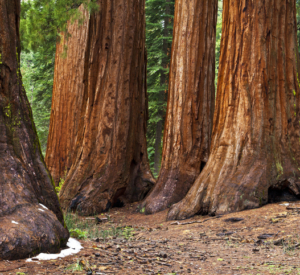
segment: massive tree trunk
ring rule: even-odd
[[[88,56],[85,66],[88,71],[84,80],[86,84],[81,115],[84,119],[80,122],[75,151],[76,159],[61,190],[60,199],[64,208],[76,210],[83,215],[90,215],[108,210],[110,207],[143,199],[154,183],[148,164],[146,145],[146,122],[147,116],[146,73],[145,32],[145,0],[120,0],[114,1],[104,0],[99,2],[100,10],[91,16],[89,25],[88,42]]]
[[[295,196],[299,196],[300,178],[299,166],[300,162],[299,122],[300,118],[300,93],[298,73],[299,69],[299,58],[297,47],[295,4],[295,0],[268,0],[244,1],[224,0],[223,19],[223,27],[216,107],[213,132],[212,150],[208,163],[184,199],[172,207],[168,215],[168,219],[182,219],[187,218],[197,213],[204,214],[219,214],[258,207],[279,196],[289,192]]]
[[[54,252],[59,251],[60,247],[66,244],[68,237],[68,232],[64,225],[63,217],[50,175],[45,166],[35,128],[29,103],[24,90],[20,73],[20,39],[19,35],[20,11],[20,0],[0,0],[0,172],[1,176],[0,181],[0,260],[23,258],[41,252]],[[47,209],[40,205],[41,202]]]
[[[74,148],[78,131],[79,122],[81,119],[81,108],[83,100],[84,90],[84,68],[86,55],[89,20],[89,15],[82,5],[79,9],[84,15],[85,19],[82,25],[78,26],[78,23],[68,24],[67,33],[71,36],[67,39],[63,36],[56,49],[55,69],[52,102],[50,126],[45,160],[56,185],[58,185],[60,178],[64,178],[72,165],[74,156]]]
[[[142,205],[148,214],[163,210],[182,199],[188,191],[208,159],[210,147],[215,95],[214,79],[215,73],[215,46],[217,14],[217,0],[177,0],[175,6],[174,36],[170,69],[167,113],[165,126],[161,170],[156,186]]]

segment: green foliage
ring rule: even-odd
[[[88,232],[80,230],[81,229],[76,228],[74,229],[69,229],[70,235],[72,237],[78,238],[79,239],[86,239],[88,234]]]
[[[37,130],[41,146],[42,152],[45,153],[46,149],[49,127],[53,82],[54,69],[55,53],[55,43],[53,47],[48,47],[48,53],[45,49],[35,52],[32,51],[28,52],[23,52],[21,55],[21,70],[23,78],[23,83],[30,103],[32,108],[33,116]]]
[[[60,180],[58,185],[59,186],[55,187],[56,194],[57,193],[58,195],[62,187],[65,182],[65,181],[67,174],[67,169],[65,169],[63,178],[60,178]]]
[[[113,237],[118,237],[122,236],[122,227],[111,227],[110,229],[98,230],[98,228],[95,229],[97,230],[94,230],[90,236],[92,237],[90,238],[102,238],[104,241],[108,239],[106,238]]]
[[[65,221],[66,225],[69,230],[75,229],[77,228],[82,230],[87,228],[90,225],[87,223],[83,223],[80,219],[77,214],[73,214],[69,212],[68,211],[65,215]]]
[[[222,18],[223,4],[223,0],[218,0],[218,14],[216,30],[216,47],[215,52],[216,56],[215,73],[215,84],[217,88],[217,83],[219,66],[220,52],[221,44],[222,26]]]
[[[168,2],[165,0],[146,0],[146,42],[148,58],[148,72],[147,76],[148,96],[149,116],[147,133],[148,149],[148,155],[150,163],[150,166],[153,170],[155,149],[154,149],[156,137],[156,126],[159,121],[164,121],[164,118],[166,111],[169,67],[171,51],[173,27],[174,3],[173,1]]]
[[[92,12],[98,9],[98,5],[96,4],[96,0],[30,0],[26,1],[22,1],[21,10],[21,25],[20,29],[22,45],[22,49],[27,51],[29,50],[38,51],[42,48],[46,48],[54,46],[60,33],[67,33],[67,24],[68,20],[74,21],[78,19],[81,23],[84,19],[83,14],[77,9],[81,4]]]
[[[134,229],[131,227],[125,227],[123,230],[122,235],[126,240],[127,238],[127,240],[132,238],[134,233]]]
[[[145,207],[143,207],[140,211],[140,213],[143,213],[144,215],[145,211]]]
[[[296,10],[297,14],[296,12],[297,24],[297,30],[298,46],[298,50],[300,53],[300,42],[299,44],[300,40],[300,0],[296,0]]]
[[[72,270],[73,272],[78,271],[82,271],[84,270],[84,266],[81,264],[79,258],[76,263],[76,264],[69,265],[66,269],[67,270]]]
[[[75,214],[69,212],[65,214],[65,221],[66,225],[70,232],[71,236],[79,239],[94,238],[101,238],[105,241],[108,237],[120,237],[126,239],[131,239],[135,233],[133,227],[119,227],[121,226],[113,227],[113,226],[107,229],[99,229],[99,224],[97,224],[96,219],[87,219],[83,217],[79,217],[76,212]]]
[[[59,182],[59,185],[56,187],[55,188],[57,194],[59,194],[60,191],[65,181],[64,177],[63,179],[62,177]]]

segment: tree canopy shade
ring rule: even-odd
[[[224,0],[220,65],[211,154],[209,160],[204,169],[184,199],[180,202],[172,206],[168,214],[168,219],[182,219],[190,217],[196,213],[207,214],[219,214],[258,207],[286,192],[290,192],[299,198],[300,184],[300,171],[299,166],[300,160],[299,123],[300,119],[299,56],[297,44],[296,11],[295,0],[278,1],[272,0],[242,1]]]
[[[215,86],[214,82],[215,72],[215,54],[217,11],[217,0],[197,0],[191,1],[177,0],[175,6],[174,33],[169,81],[168,103],[165,127],[161,170],[155,187],[142,205],[148,214],[163,210],[182,199],[186,194],[208,159],[210,147],[214,106],[215,98]]]
[[[19,34],[20,12],[20,0],[0,0],[0,130],[0,209],[0,259],[18,259],[41,252],[56,252],[65,245],[69,236],[68,232],[64,225],[63,217],[50,175],[45,166],[35,128],[29,103],[23,87],[19,61],[20,53],[20,38]]]
[[[60,198],[63,208],[74,210],[83,215],[91,215],[108,210],[112,206],[143,199],[154,183],[147,159],[146,140],[146,121],[148,116],[147,107],[146,78],[145,27],[145,0],[120,0],[114,1],[104,0],[98,2],[100,7],[98,12],[91,15],[89,25],[84,77],[83,81],[85,85],[82,106],[78,106],[82,118],[79,123],[73,163],[60,193]]]

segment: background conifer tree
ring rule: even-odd
[[[147,77],[149,105],[149,116],[147,132],[148,150],[148,154],[151,168],[155,176],[158,176],[161,161],[162,141],[164,121],[166,110],[168,83],[169,67],[172,43],[174,8],[174,1],[168,0],[146,0],[146,42],[148,58],[148,77]]]

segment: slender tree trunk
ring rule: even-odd
[[[20,72],[20,39],[19,34],[20,12],[20,0],[0,0],[0,172],[1,176],[0,181],[0,260],[24,258],[39,252],[58,252],[61,246],[66,244],[68,237],[68,232],[64,225],[63,217],[50,175],[45,166],[34,124],[31,109],[22,84],[22,78]],[[47,209],[40,205],[41,202]]]
[[[72,165],[74,156],[74,148],[78,131],[79,121],[82,119],[81,114],[81,107],[83,102],[84,90],[84,80],[85,64],[89,23],[89,15],[82,5],[79,9],[83,14],[85,18],[84,23],[80,26],[76,23],[72,24],[68,23],[68,32],[70,36],[67,40],[63,37],[57,45],[56,52],[55,67],[51,114],[49,133],[45,160],[54,180],[55,184],[58,185],[60,178],[64,178]]]
[[[98,13],[91,15],[88,37],[88,58],[85,67],[88,71],[84,80],[86,84],[82,111],[80,116],[84,118],[80,123],[75,150],[76,159],[61,190],[60,199],[64,208],[76,210],[83,215],[90,215],[108,210],[111,206],[119,206],[127,202],[137,201],[144,198],[154,183],[148,162],[146,146],[146,120],[148,116],[147,109],[146,78],[145,27],[145,0],[118,0],[114,1],[104,0],[97,2],[101,5]]]
[[[154,213],[165,209],[172,204],[177,202],[184,197],[199,174],[209,156],[215,96],[214,78],[215,72],[215,48],[217,13],[217,0],[177,0],[175,6],[175,14],[172,52],[169,81],[168,103],[164,134],[164,139],[161,169],[155,188],[142,204],[146,213]]]
[[[295,0],[286,0],[282,1],[272,0],[244,1],[224,0],[223,19],[223,28],[216,108],[214,120],[212,151],[208,163],[185,198],[180,202],[172,207],[168,215],[168,219],[184,219],[197,213],[213,215],[259,207],[279,195],[289,192],[299,197],[300,177],[299,165],[300,161],[299,124],[300,91],[298,74],[299,70],[299,57],[297,43],[296,27]]]
[[[163,125],[163,117],[164,113],[162,107],[163,109],[163,103],[165,99],[165,91],[161,90],[159,94],[159,99],[158,101],[160,105],[161,103],[161,107],[158,113],[159,118],[162,118],[157,122],[156,129],[155,147],[154,162],[154,172],[158,175],[160,167],[161,157],[161,144]],[[170,17],[169,19],[170,11],[170,6],[166,5],[166,10],[165,14],[166,14],[164,21],[164,35],[165,39],[163,41],[163,54],[165,55],[162,60],[162,66],[165,70],[166,69],[168,65],[167,54],[168,56],[168,43],[167,38],[169,35],[169,23]],[[167,80],[166,75],[164,70],[162,70],[161,73],[160,81],[161,87],[165,86]],[[166,0],[166,3],[170,3],[170,0]]]

